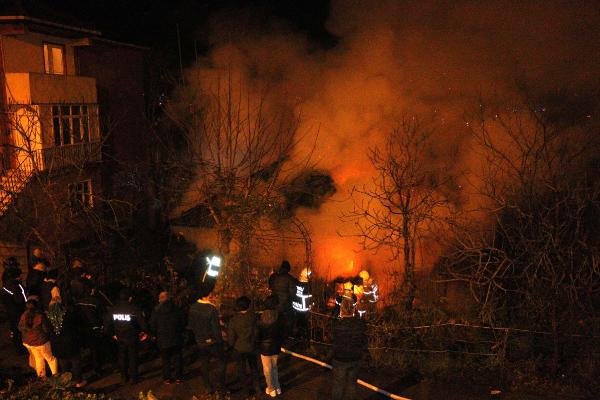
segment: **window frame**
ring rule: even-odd
[[[55,147],[88,143],[91,141],[90,130],[90,104],[52,104],[50,109],[52,122],[53,138],[53,142]],[[64,112],[68,109],[68,113]],[[76,131],[79,134],[76,136]]]
[[[64,44],[49,42],[43,42],[43,53],[44,69],[44,73],[48,75],[66,75],[66,47]],[[61,49],[62,53],[62,73],[55,72],[52,54],[52,48],[57,48]]]
[[[85,211],[91,210],[94,206],[94,198],[92,178],[68,184],[69,207],[72,215]]]

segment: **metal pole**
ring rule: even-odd
[[[395,400],[411,400],[408,398],[404,397],[391,393],[360,379],[356,379],[356,383],[376,392]],[[329,369],[333,369],[332,365],[326,363],[311,357],[306,356],[286,349],[282,347],[281,352],[286,353],[298,358],[305,360],[324,367]]]

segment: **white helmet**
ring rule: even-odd
[[[361,271],[360,271],[358,275],[363,281],[365,284],[369,280],[370,276],[368,272],[369,271],[363,270]]]
[[[308,267],[302,269],[299,275],[299,281],[304,283],[308,282],[309,278],[311,274],[312,273]]]

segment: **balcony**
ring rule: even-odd
[[[24,104],[44,104],[51,103],[55,104],[66,103],[97,103],[97,97],[96,82],[95,78],[72,75],[53,75],[41,73],[6,73],[6,90],[9,103]]]
[[[46,148],[40,150],[42,159],[38,161],[42,170],[54,170],[60,168],[72,166],[82,166],[87,163],[92,163],[101,161],[101,143],[98,141],[94,142],[90,142],[73,144]]]

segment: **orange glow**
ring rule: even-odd
[[[317,265],[321,275],[326,276],[332,279],[338,276],[354,276],[357,272],[357,254],[352,247],[353,243],[350,242],[346,243],[341,237],[336,240],[332,240],[328,238],[327,243],[315,243],[317,247],[316,251]]]

